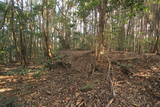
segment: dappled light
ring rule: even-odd
[[[12,88],[2,88],[1,90],[0,88],[0,93],[1,93],[13,90]]]
[[[0,0],[0,107],[160,107],[160,14],[160,0]]]
[[[62,104],[66,105],[71,103],[71,102],[78,105],[82,103],[90,104],[92,103],[87,102],[87,99],[90,99],[91,102],[97,104],[97,100],[93,100],[96,96],[100,98],[106,98],[108,102],[112,101],[114,99],[110,99],[106,96],[112,96],[111,90],[113,90],[115,94],[118,98],[114,101],[112,105],[115,106],[120,103],[118,102],[123,100],[122,104],[126,104],[128,105],[132,104],[141,105],[147,102],[153,100],[150,100],[150,96],[143,94],[145,90],[150,93],[152,93],[151,96],[159,95],[159,89],[154,85],[160,83],[155,79],[160,68],[157,66],[152,66],[152,64],[155,61],[146,63],[146,60],[141,56],[136,57],[136,60],[130,53],[123,53],[113,53],[108,56],[112,62],[112,73],[113,77],[112,84],[115,87],[112,89],[110,87],[111,83],[105,81],[109,81],[108,74],[104,74],[108,71],[108,63],[106,58],[105,60],[105,55],[102,56],[103,60],[96,64],[94,73],[92,70],[92,66],[89,65],[94,63],[92,52],[88,51],[62,51],[60,55],[68,55],[63,58],[64,63],[54,63],[58,65],[54,69],[53,64],[51,69],[43,68],[45,66],[38,66],[30,65],[26,68],[24,74],[24,69],[17,67],[18,68],[13,67],[14,69],[14,73],[10,73],[0,76],[0,93],[8,95],[11,94],[19,97],[16,103],[21,103],[25,105],[31,104],[38,105],[47,105],[47,104],[57,106]],[[64,64],[70,63],[73,68],[65,68],[69,65],[63,65]],[[125,58],[118,58],[122,55]],[[4,69],[8,66],[3,66],[2,69]],[[11,72],[13,69],[11,69],[6,72]],[[154,59],[154,55],[149,59]],[[151,90],[153,86],[155,90]],[[123,70],[129,70],[126,72]],[[130,71],[132,73],[126,73]],[[141,95],[137,94],[141,92]],[[117,54],[119,54],[117,58]],[[136,64],[138,61],[138,65]],[[154,82],[155,84],[151,84]],[[117,63],[114,62],[117,61]]]
[[[141,72],[134,75],[134,76],[145,77],[146,78],[151,77],[151,74],[149,70],[149,72],[145,71],[147,72]]]

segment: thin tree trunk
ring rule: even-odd
[[[98,40],[97,55],[98,60],[100,58],[100,54],[103,50],[104,51],[105,46],[106,47],[104,43],[104,34],[105,22],[105,18],[106,12],[105,11],[106,5],[106,1],[105,0],[101,0],[101,1],[100,5],[98,9],[99,9],[99,25],[98,36]]]
[[[21,16],[19,21],[20,25],[19,26],[20,36],[20,40],[21,54],[21,62],[22,60],[21,65],[22,63],[25,67],[27,65],[26,54],[26,48],[24,43],[25,43],[24,39],[23,28],[22,16]],[[21,4],[22,14],[23,12],[23,0],[21,0]]]
[[[47,7],[48,3],[48,0],[44,0],[43,3],[43,5],[44,7],[45,5],[45,9],[43,6],[43,8],[42,12],[43,20],[43,25],[42,26],[44,38],[45,46],[45,55],[49,58],[53,57],[52,56],[51,47],[49,39],[49,11]],[[46,19],[45,17],[46,15]]]

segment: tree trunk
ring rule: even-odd
[[[50,44],[49,35],[49,11],[47,7],[48,5],[48,0],[44,0],[43,3],[43,8],[42,12],[43,20],[42,27],[44,39],[45,45],[45,53],[44,53],[46,57],[47,55],[47,58],[51,58],[52,56],[51,48],[52,50],[52,48]]]
[[[26,54],[26,48],[24,43],[25,43],[24,39],[23,28],[22,16],[21,16],[19,21],[20,25],[19,24],[20,38],[20,42],[21,56],[21,65],[22,63],[24,67],[25,66],[27,65]],[[21,0],[21,4],[22,14],[23,12],[23,0]]]
[[[15,31],[14,27],[15,29],[14,22],[14,0],[10,1],[12,2],[12,7],[11,20],[11,24],[12,34],[13,38],[16,51],[16,60],[19,60],[19,54],[20,56],[19,51],[17,44],[17,40]]]
[[[155,45],[154,46],[153,53],[159,53],[159,35],[157,33],[156,38]]]
[[[107,4],[105,0],[101,0],[100,6],[98,7],[99,13],[99,25],[98,36],[98,40],[97,55],[98,60],[100,58],[100,54],[103,50],[104,51],[105,46],[106,47],[104,43],[104,33],[105,23],[105,19],[106,11],[105,13],[106,4]]]

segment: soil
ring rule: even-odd
[[[65,56],[59,61],[72,65],[69,67],[59,66],[55,68],[49,70],[45,69],[43,65],[30,65],[27,67],[33,71],[41,69],[43,71],[41,75],[36,77],[34,72],[29,72],[23,75],[16,74],[14,75],[6,75],[7,73],[15,70],[20,67],[18,64],[10,65],[0,65],[0,95],[6,97],[0,97],[0,104],[11,98],[17,99],[13,102],[21,105],[25,107],[160,107],[160,56],[152,54],[138,55],[134,53],[126,52],[116,52],[104,53],[99,60],[96,60],[93,52],[89,51],[71,51],[62,51],[58,54]],[[117,63],[111,63],[115,61]]]

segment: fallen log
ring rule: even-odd
[[[119,62],[124,61],[131,61],[140,59],[142,57],[131,57],[127,58],[123,58],[115,59],[111,59],[111,62],[115,62],[115,61]]]

